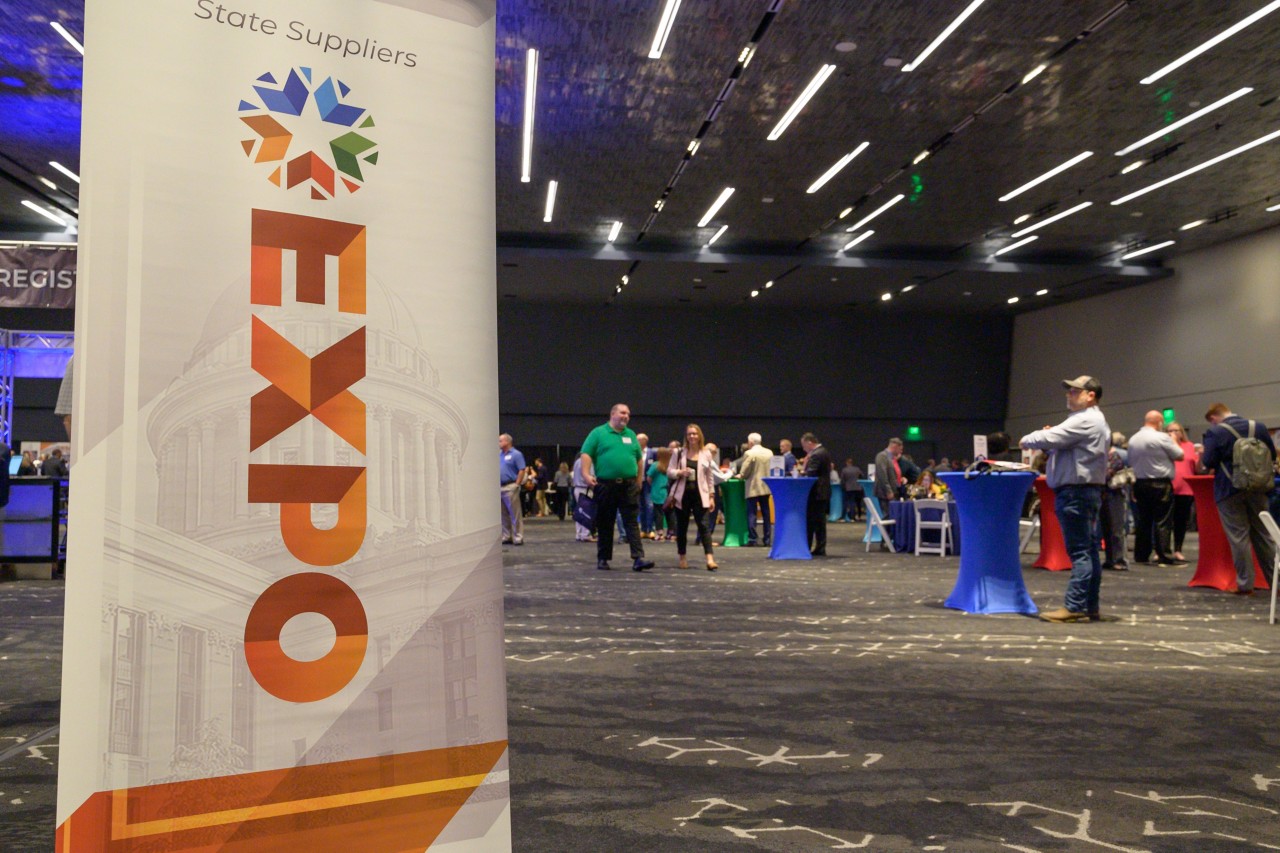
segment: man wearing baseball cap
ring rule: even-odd
[[[1095,621],[1099,619],[1099,598],[1101,575],[1098,540],[1095,532],[1101,501],[1101,493],[1106,481],[1107,458],[1111,431],[1098,407],[1102,385],[1093,376],[1084,375],[1063,382],[1070,416],[1059,425],[1030,433],[1019,441],[1023,449],[1045,450],[1048,456],[1046,471],[1047,485],[1055,491],[1056,514],[1062,530],[1066,549],[1073,563],[1063,608],[1040,613],[1040,619],[1052,622]]]

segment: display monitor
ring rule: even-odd
[[[22,457],[16,455],[11,458],[9,465],[9,476],[17,476],[22,462]]]

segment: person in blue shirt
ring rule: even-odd
[[[520,501],[520,490],[525,479],[526,462],[522,453],[514,447],[512,436],[505,433],[499,436],[500,500],[502,523],[502,543],[518,545],[523,545],[523,516]]]
[[[1209,407],[1205,419],[1212,425],[1205,433],[1203,439],[1204,451],[1200,460],[1206,469],[1214,472],[1214,497],[1224,532],[1228,540],[1237,574],[1237,594],[1250,595],[1254,587],[1255,573],[1253,562],[1254,553],[1264,570],[1274,565],[1275,551],[1259,514],[1268,508],[1267,494],[1263,492],[1246,492],[1234,487],[1232,480],[1232,461],[1236,442],[1251,434],[1269,448],[1272,469],[1276,458],[1275,444],[1265,424],[1259,421],[1250,421],[1234,413],[1222,402]]]

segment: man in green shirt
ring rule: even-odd
[[[609,570],[613,551],[613,529],[617,515],[621,513],[633,562],[633,570],[639,572],[653,567],[654,563],[645,559],[638,523],[638,504],[644,477],[641,448],[636,433],[629,428],[630,412],[628,405],[619,403],[612,407],[608,422],[597,427],[588,434],[581,451],[582,473],[585,480],[593,489],[598,506],[597,523],[598,570]]]

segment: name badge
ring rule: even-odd
[[[623,444],[631,444],[633,440],[629,437],[625,436],[621,439]]]
[[[508,462],[512,460],[512,455],[509,453],[504,455],[504,460]]]

